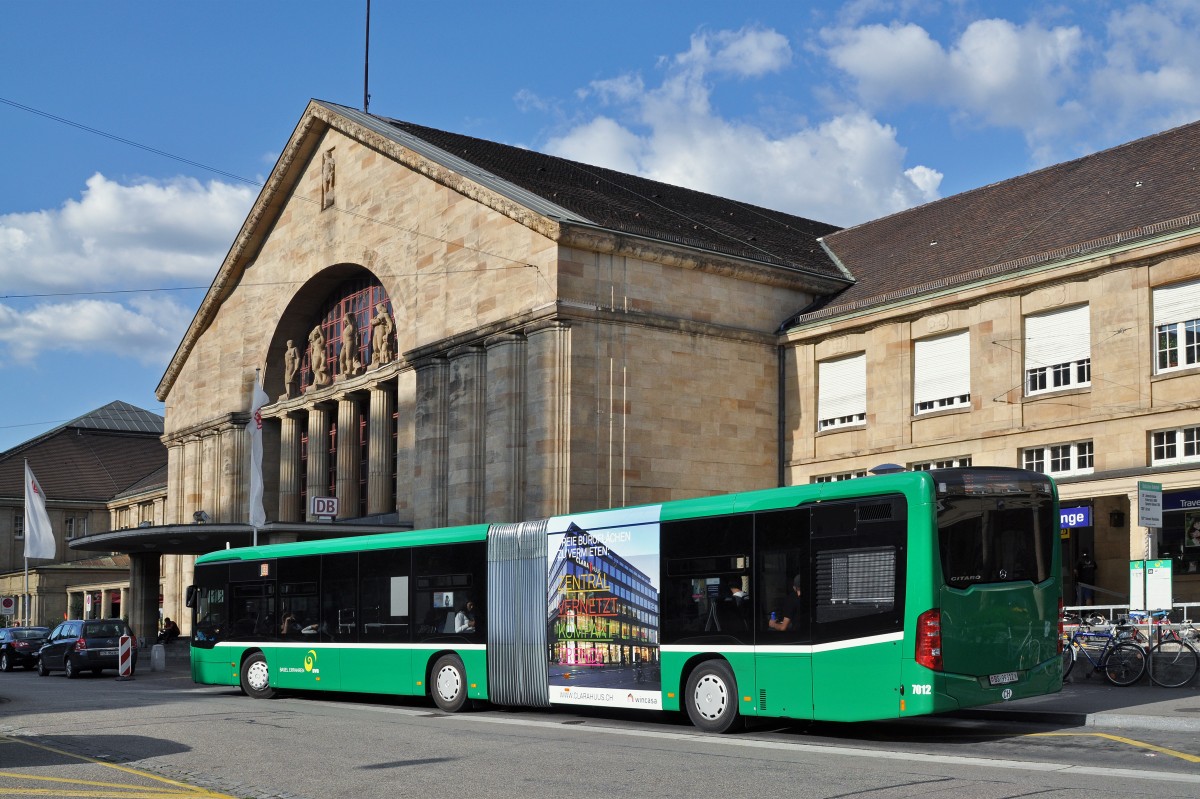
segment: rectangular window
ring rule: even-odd
[[[953,408],[970,406],[970,350],[968,333],[964,331],[950,335],[914,341],[914,415]]]
[[[1025,366],[1027,395],[1090,385],[1090,330],[1089,307],[1085,305],[1031,316],[1025,318]]]
[[[1187,427],[1151,432],[1151,466],[1159,466],[1191,462],[1200,460],[1200,427]]]
[[[910,470],[915,471],[929,471],[933,469],[964,468],[972,466],[972,460],[970,456],[914,463],[910,466]]]
[[[1200,279],[1189,282],[1153,289],[1153,319],[1156,347],[1156,374],[1200,365]]]
[[[75,538],[75,518],[69,516],[65,518],[65,537],[69,540]]]
[[[865,469],[860,471],[830,474],[816,476],[811,479],[811,483],[825,483],[843,481],[867,476]]]
[[[23,509],[22,511],[14,513],[14,539],[24,539],[24,520]]]
[[[866,397],[866,370],[865,353],[832,361],[818,362],[818,431],[856,425],[865,423]]]
[[[1021,461],[1024,468],[1060,477],[1065,476],[1091,474],[1094,468],[1093,442],[1089,441],[1083,441],[1023,449]]]

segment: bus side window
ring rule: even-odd
[[[812,583],[809,564],[810,511],[806,508],[759,513],[755,515],[755,545],[757,553],[755,580],[757,587],[755,629],[756,643],[806,643],[810,640],[811,588]],[[774,630],[769,624],[772,612],[780,621],[795,608],[793,584],[798,576],[802,581],[800,606],[803,610],[800,618],[790,619],[789,629],[785,631]]]
[[[660,595],[660,641],[667,644],[697,637],[712,638],[716,636],[741,643],[752,644],[752,608],[755,587],[751,578],[752,528],[753,517],[749,514],[734,515],[668,522],[661,525],[661,547],[663,579]],[[736,585],[748,595],[735,601],[732,585]]]
[[[890,496],[864,498],[814,509],[814,518],[823,517],[822,534],[813,536],[813,576],[811,604],[814,611],[812,637],[813,643],[824,643],[896,631],[902,627],[907,525],[907,504],[903,496]]]

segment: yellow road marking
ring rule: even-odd
[[[1089,736],[1103,738],[1179,758],[1191,763],[1200,763],[1200,756],[1193,755],[1124,737],[1103,733],[1032,733],[1027,737],[1085,737]]]
[[[68,797],[81,796],[96,799],[107,799],[111,797],[139,797],[143,799],[157,799],[161,797],[196,797],[200,799],[235,799],[227,794],[218,793],[133,768],[69,752],[25,739],[0,735],[0,743],[17,743],[66,757],[111,769],[163,784],[159,786],[139,786],[78,779],[48,777],[22,774],[8,771],[0,771],[0,777],[21,780],[49,782],[61,785],[89,786],[89,790],[38,789],[9,789],[0,787],[0,796],[17,794],[50,795]],[[109,788],[117,791],[98,793],[94,788]],[[167,789],[163,786],[170,786],[176,790]]]

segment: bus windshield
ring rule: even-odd
[[[938,497],[938,536],[941,565],[946,585],[955,588],[965,588],[978,584],[1027,581],[1040,583],[1052,577],[1053,549],[1057,540],[1050,480],[1034,473],[1017,470],[975,470],[968,474],[953,469],[934,473]]]

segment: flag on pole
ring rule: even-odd
[[[45,496],[26,460],[25,465],[25,500],[24,513],[25,559],[54,559],[56,555],[56,543],[46,507]]]
[[[251,418],[249,426],[251,439],[251,463],[249,505],[249,520],[252,527],[256,529],[265,525],[266,520],[263,502],[262,458],[263,454],[261,408],[268,403],[269,399],[256,376],[251,411]]]

